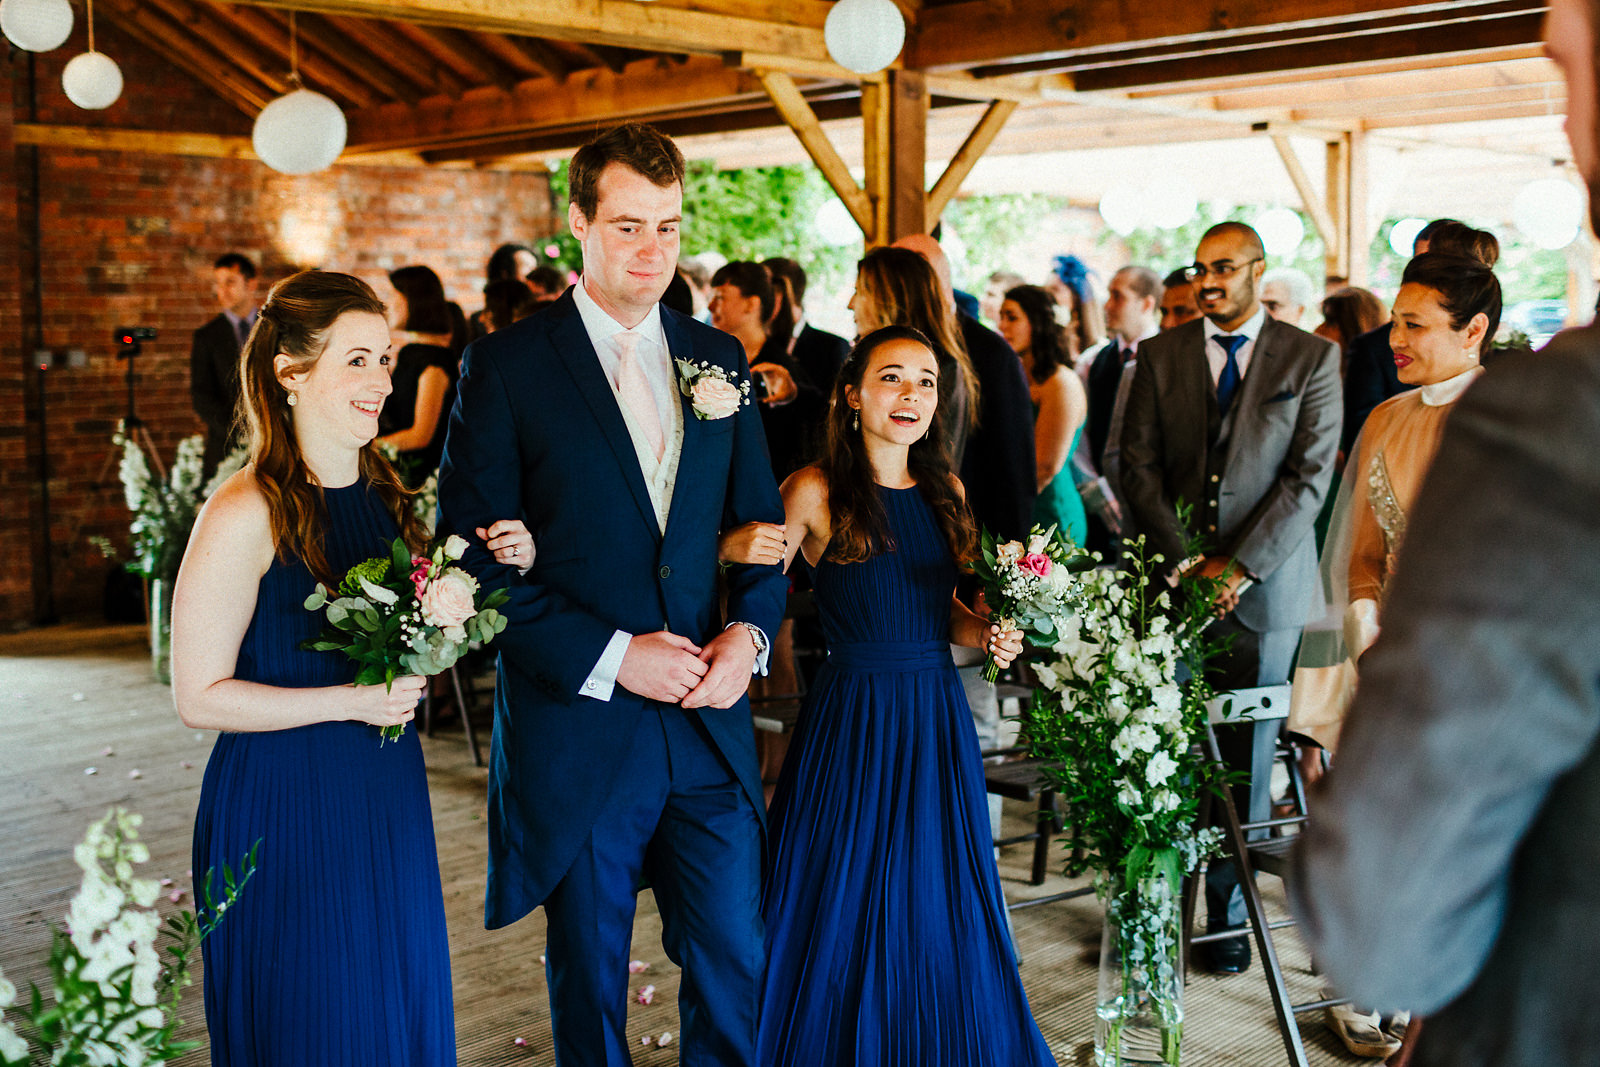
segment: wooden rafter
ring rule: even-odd
[[[154,155],[172,155],[213,158],[256,159],[250,137],[153,130],[74,126],[34,123],[19,123],[13,128],[15,143],[76,150],[112,151]],[[350,163],[389,166],[417,166],[423,163],[422,158],[414,153],[397,152],[386,155],[375,155],[352,159],[341,159],[341,165]]]
[[[868,196],[856,182],[821,126],[819,118],[789,75],[779,72],[761,72],[759,77],[774,106],[799,139],[810,157],[845,205],[864,233],[876,232],[873,205]]]
[[[357,41],[351,40],[325,19],[316,15],[300,15],[296,23],[296,34],[302,50],[313,49],[329,62],[370,86],[384,97],[414,104],[428,93],[409,79],[392,71],[388,63],[368,50]]]
[[[197,43],[179,26],[162,13],[131,0],[111,0],[101,10],[112,17],[120,29],[195,78],[246,114],[252,116],[259,112],[276,94],[271,86],[263,85],[241,68],[225,61],[208,48]]]
[[[996,100],[991,103],[930,191],[927,198],[925,231],[931,234],[949,202],[969,175],[978,161],[993,143],[1001,129],[1018,107],[1016,101]]]
[[[299,71],[306,86],[326,93],[348,106],[359,108],[373,106],[379,101],[378,95],[369,85],[354,78],[316,53],[302,51],[299,57]],[[262,10],[246,8],[218,8],[226,13],[228,22],[242,35],[255,42],[257,46],[271,54],[280,72],[286,77],[290,66],[287,27]]]
[[[445,64],[469,85],[486,83],[508,91],[517,81],[525,80],[526,75],[519,76],[518,70],[500,59],[497,53],[485,51],[470,34],[447,27],[425,27],[407,23],[394,23],[396,30],[437,60]]]
[[[481,75],[470,80],[413,41],[402,24],[327,15],[326,21],[334,29],[345,35],[367,55],[381,56],[392,69],[403,73],[406,80],[422,97],[436,93],[458,96],[467,89],[482,84]]]
[[[521,0],[513,5],[500,0],[239,0],[246,3],[285,9],[386,19],[652,51],[720,54],[732,45],[777,56],[791,56],[800,61],[829,61],[822,37],[822,25],[830,5],[818,0],[774,0],[749,4],[701,0],[691,7],[598,0]]]

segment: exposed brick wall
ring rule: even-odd
[[[438,270],[451,297],[470,313],[480,307],[484,263],[494,247],[505,240],[536,240],[553,226],[546,179],[533,174],[340,166],[318,175],[290,178],[253,161],[39,149],[43,341],[53,349],[84,348],[88,366],[49,372],[46,388],[53,519],[48,539],[54,553],[56,607],[64,617],[97,613],[109,566],[89,545],[94,534],[125,546],[127,513],[117,486],[94,487],[127,398],[111,335],[118,325],[150,325],[161,333],[138,360],[138,414],[148,423],[163,461],[170,461],[178,439],[201,429],[187,396],[190,333],[217,312],[210,291],[210,264],[221,251],[240,250],[258,262],[265,286],[297,269],[315,266],[358,273],[385,293],[387,269],[422,262]],[[20,60],[0,70],[0,408],[0,533],[8,561],[37,540],[37,445],[24,447],[25,426],[38,426],[35,405],[25,406],[23,384],[31,352],[31,267],[19,269],[17,251],[33,228],[24,150],[13,150],[13,123],[27,116],[11,103],[25,85]],[[38,121],[82,125],[99,123],[200,132],[247,133],[249,121],[185,75],[134,49],[114,51],[114,34],[100,30],[101,48],[122,62],[127,84],[123,98],[106,113],[78,112],[59,92],[59,67],[82,47],[71,44],[39,59]],[[0,627],[36,618],[41,565],[26,572],[17,566],[0,567]],[[137,71],[123,56],[139,55]]]

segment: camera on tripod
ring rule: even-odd
[[[134,326],[130,327],[120,326],[113,332],[113,338],[116,343],[126,346],[137,346],[140,342],[155,340],[157,336],[157,331],[154,327]]]

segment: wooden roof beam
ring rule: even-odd
[[[552,47],[542,41],[479,31],[461,31],[479,49],[493,56],[506,66],[520,74],[522,78],[546,76],[559,83],[565,80],[573,66]]]
[[[334,29],[344,34],[366,54],[380,56],[390,69],[401,73],[419,98],[436,93],[458,96],[467,89],[483,83],[481,68],[476,78],[467,79],[430,53],[413,43],[402,24],[381,22],[328,15],[325,20]]]
[[[1342,36],[1327,40],[1240,52],[1225,52],[1179,60],[1118,64],[1074,72],[1074,84],[1083,91],[1127,90],[1161,84],[1225,83],[1234,76],[1322,67],[1337,67],[1378,59],[1396,59],[1430,53],[1467,54],[1538,42],[1541,38],[1543,15],[1526,14],[1416,31],[1404,31],[1358,36]]]
[[[390,104],[348,115],[350,130],[348,153],[399,149],[422,150],[458,143],[462,137],[517,136],[542,127],[586,124],[591,130],[633,117],[662,113],[677,107],[707,107],[760,93],[760,83],[747,72],[726,68],[717,60],[703,58],[682,66],[653,67],[620,75],[605,70],[574,73],[564,85],[556,86],[545,78],[518,83],[510,93],[484,89],[466,92],[459,100],[432,98],[410,108]]]
[[[487,53],[470,34],[447,27],[426,27],[404,22],[391,23],[398,33],[437,62],[448,68],[467,86],[490,84],[508,92],[519,79],[516,69],[506,65],[492,52]]]
[[[254,117],[276,94],[273,89],[258,82],[237,65],[227,62],[196,42],[180,27],[152,8],[140,4],[135,0],[111,0],[102,10],[102,15],[110,14],[116,25],[152,51],[188,74],[249,116]]]
[[[1126,95],[1134,99],[1166,99],[1194,94],[1216,94],[1255,89],[1276,90],[1280,95],[1286,86],[1294,91],[1308,84],[1422,71],[1439,71],[1537,59],[1543,61],[1543,44],[1533,43],[1500,48],[1492,48],[1465,53],[1417,55],[1406,58],[1359,61],[1341,65],[1224,76],[1213,80],[1153,85],[1129,90]]]
[[[908,42],[905,65],[918,68],[964,67],[1023,58],[1078,57],[1125,50],[1131,41],[1147,46],[1225,40],[1242,32],[1349,29],[1364,20],[1413,16],[1421,20],[1445,16],[1463,19],[1483,10],[1504,10],[1507,0],[1433,0],[1423,3],[1397,3],[1393,0],[1250,0],[1206,0],[1185,4],[1133,4],[1123,0],[1082,0],[1066,5],[1057,0],[1012,0],[1002,8],[988,0],[965,0],[923,10]],[[1542,0],[1524,0],[1523,11],[1537,14],[1545,6]]]
[[[623,0],[520,0],[515,4],[497,0],[238,0],[242,3],[313,12],[395,20],[422,24],[656,51],[719,54],[733,46],[802,62],[829,62],[821,28],[831,4],[817,0],[696,0],[694,8]]]
[[[1539,85],[1560,92],[1564,83],[1556,65],[1543,58],[1506,62],[1477,64],[1377,74],[1351,72],[1342,77],[1299,81],[1290,89],[1282,85],[1236,89],[1221,86],[1199,92],[1219,111],[1300,108],[1321,104],[1343,104],[1347,106],[1362,106],[1377,102],[1417,96],[1497,89],[1509,89]],[[1141,92],[1129,95],[1146,98]]]
[[[428,93],[415,83],[392,72],[391,64],[340,32],[329,20],[314,15],[297,17],[296,34],[303,54],[308,46],[329,62],[376,90],[383,97],[415,103]],[[287,15],[274,12],[274,16],[287,21]]]
[[[299,69],[306,86],[326,93],[351,107],[360,108],[374,105],[380,98],[370,86],[352,77],[314,52],[302,51],[299,57]],[[264,12],[256,9],[218,5],[218,10],[225,13],[228,23],[236,30],[270,52],[286,76],[289,68],[288,28]]]
[[[1008,100],[996,100],[991,103],[980,120],[958,150],[928,194],[924,232],[933,233],[944,210],[969,175],[976,164],[988,150],[1004,125],[1019,106],[1017,102]]]
[[[857,183],[820,124],[819,117],[802,95],[791,77],[782,72],[762,72],[759,76],[776,109],[796,135],[812,160],[839,197],[864,233],[875,233],[874,207],[867,193]]]

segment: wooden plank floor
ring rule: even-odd
[[[39,962],[78,882],[70,850],[89,822],[117,803],[140,811],[152,859],[143,873],[188,885],[190,833],[203,769],[214,735],[184,729],[172,709],[169,689],[151,681],[140,627],[55,627],[0,638],[0,958],[0,965],[19,986],[44,978]],[[512,1064],[548,1067],[554,1064],[541,955],[544,937],[542,911],[505,931],[483,930],[486,772],[472,766],[460,733],[442,732],[425,743],[451,945],[460,1063],[465,1067]],[[1090,897],[1014,912],[1024,980],[1039,1027],[1062,1065],[1092,1065],[1094,968],[1085,955],[1099,940],[1100,906]],[[1197,974],[1188,985],[1184,1063],[1201,1067],[1265,1067],[1286,1062],[1259,967],[1226,980]],[[632,986],[656,985],[654,1003],[630,1007],[629,1032],[639,1067],[677,1064],[677,972],[660,949],[660,922],[648,892],[641,895],[632,956],[650,965]],[[1039,888],[1026,885],[1030,848],[1005,849],[1001,864],[1006,893],[1014,900],[1055,892],[1068,885],[1056,876]],[[1296,1000],[1314,997],[1306,953],[1291,930],[1278,939]],[[1302,1027],[1312,1064],[1353,1063],[1318,1019],[1308,1016]],[[204,1038],[197,986],[183,1002],[184,1037]],[[1282,898],[1274,879],[1261,879],[1272,909],[1282,913]],[[179,1062],[186,1067],[208,1064],[203,1047]],[[1006,818],[1019,826],[1025,813],[1019,805]],[[663,1049],[653,1042],[665,1032],[675,1040]]]

